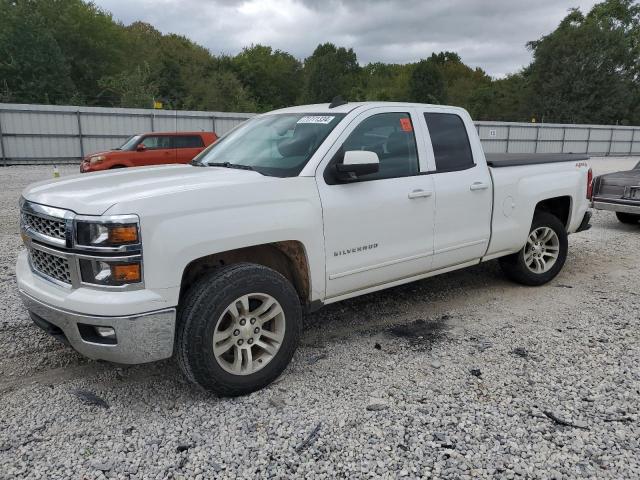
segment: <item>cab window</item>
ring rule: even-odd
[[[156,149],[168,149],[173,148],[171,138],[170,136],[153,135],[155,136],[148,136],[143,139],[141,143],[149,150]]]
[[[360,176],[358,181],[363,181],[402,177],[417,175],[419,170],[416,141],[411,120],[409,113],[385,113],[372,116],[362,121],[349,136],[342,146],[342,152],[354,150],[363,150],[375,152],[378,156],[380,164],[378,172]]]

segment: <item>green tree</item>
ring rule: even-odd
[[[473,118],[479,120],[529,122],[534,114],[528,102],[530,97],[529,90],[528,76],[524,73],[516,73],[480,86],[473,91],[466,107]]]
[[[93,4],[77,0],[15,0],[16,4],[25,2],[33,11],[44,19],[46,30],[50,32],[61,51],[64,58],[63,64],[68,68],[76,89],[76,97],[84,100],[87,105],[100,104],[101,100],[96,96],[99,90],[98,80],[104,76],[119,73],[125,68],[126,51],[125,46],[125,35],[123,27],[114,21],[111,15]],[[50,68],[58,68],[59,64],[51,62]]]
[[[389,64],[378,62],[369,64],[363,67],[360,75],[364,96],[363,100],[378,101],[409,101],[409,81],[411,73],[411,65]]]
[[[639,8],[629,0],[608,0],[595,6],[587,16],[574,9],[565,17],[554,32],[528,44],[533,52],[534,59],[529,71],[531,90],[529,99],[537,117],[547,121],[581,123],[627,123],[633,120],[633,105],[637,103],[638,33]]]
[[[52,33],[47,27],[45,20],[40,13],[32,8],[31,2],[0,0],[0,88],[2,101],[28,103],[65,103],[74,95],[75,87],[71,79],[69,66],[65,63],[64,56]]]
[[[100,96],[109,97],[109,103],[113,103],[113,106],[135,108],[151,108],[155,99],[159,97],[159,90],[157,85],[151,77],[151,71],[148,63],[144,62],[128,70],[124,71],[116,75],[103,77],[97,82],[102,89]]]
[[[303,84],[302,68],[301,63],[290,54],[277,50],[273,51],[271,47],[260,45],[253,45],[231,59],[231,65],[238,78],[255,100],[259,111],[266,111],[295,104],[300,95]]]
[[[336,95],[341,95],[346,99],[350,99],[352,93],[358,82],[358,75],[360,70],[355,52],[350,48],[337,47],[331,43],[325,43],[318,46],[310,57],[305,60],[304,64],[305,82],[304,101],[321,103],[330,102]]]
[[[467,109],[471,109],[471,98],[478,90],[491,85],[491,78],[480,68],[473,69],[463,63],[459,55],[454,52],[445,51],[436,54],[432,54],[429,61],[435,64],[441,72],[445,86],[446,94],[446,102],[452,105],[459,106]]]
[[[446,89],[443,76],[436,62],[429,60],[420,60],[413,68],[409,82],[409,94],[411,101],[423,103],[441,104],[446,102]]]
[[[221,70],[196,80],[190,89],[191,93],[186,99],[184,103],[184,108],[196,110],[231,111],[242,112],[255,112],[258,107],[249,93],[232,71],[226,70]]]

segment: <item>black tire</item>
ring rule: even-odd
[[[640,221],[640,215],[636,214],[627,213],[621,212],[616,212],[616,215],[618,219],[621,223],[628,224],[638,224]]]
[[[517,253],[498,259],[502,269],[508,278],[520,284],[531,286],[539,286],[547,283],[557,276],[563,267],[567,257],[568,249],[568,237],[564,224],[555,216],[546,212],[537,212],[534,217],[530,231],[530,233],[542,227],[548,227],[554,231],[559,241],[559,249],[558,256],[554,265],[547,271],[543,273],[536,273],[530,269],[525,262],[525,253],[526,245]]]
[[[284,276],[266,267],[248,263],[240,263],[220,268],[203,277],[192,286],[182,300],[179,310],[176,354],[180,367],[189,380],[203,388],[221,396],[235,396],[247,394],[265,387],[278,377],[288,365],[297,347],[302,329],[302,309],[296,290]],[[253,293],[262,293],[272,296],[280,305],[284,313],[285,322],[284,337],[277,353],[259,370],[251,374],[239,375],[227,372],[216,360],[213,350],[213,336],[218,320],[229,306],[238,298]]]

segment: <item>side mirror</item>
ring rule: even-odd
[[[375,152],[359,150],[345,151],[342,162],[335,165],[337,179],[344,182],[357,181],[359,176],[375,173],[379,171],[379,160],[378,156]]]
[[[146,150],[146,146],[142,143],[141,143],[137,145],[136,150],[139,152],[141,152]]]

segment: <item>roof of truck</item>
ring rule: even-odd
[[[137,134],[139,135],[161,135],[174,136],[197,135],[210,135],[215,134],[215,132],[203,131],[175,131],[161,132],[155,131],[153,132],[147,132]]]
[[[459,107],[404,102],[350,102],[331,108],[329,103],[302,105],[280,109],[268,113],[328,113],[348,113],[360,107],[398,107],[413,108],[436,107],[459,110],[464,110]]]

